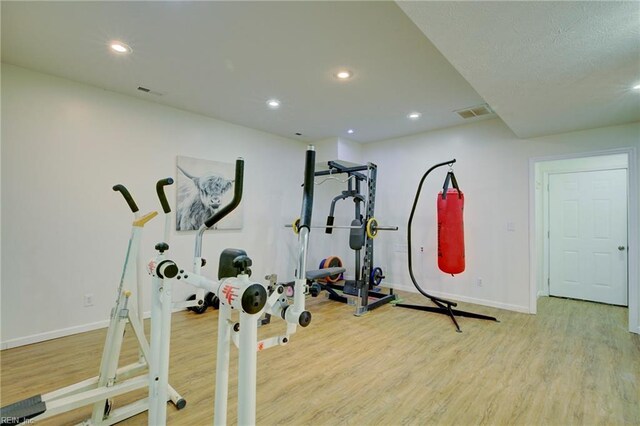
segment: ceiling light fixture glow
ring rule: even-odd
[[[352,129],[348,129],[347,132],[349,134],[353,134],[354,132],[354,130]]]
[[[115,52],[120,54],[124,54],[131,53],[132,49],[126,44],[122,42],[118,41],[114,41],[110,43],[110,46],[111,50]]]
[[[350,78],[351,76],[352,78],[352,74],[350,71],[346,70],[341,70],[343,71],[339,71],[336,75],[336,77],[342,80],[345,80]]]
[[[422,115],[420,112],[412,112],[406,116],[410,119],[415,120],[419,119]]]
[[[269,99],[267,102],[268,107],[272,109],[276,109],[280,107],[281,104],[279,100],[275,99]]]
[[[640,90],[640,84],[638,84],[632,87],[634,88],[632,89],[636,90]]]

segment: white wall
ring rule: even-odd
[[[219,251],[227,247],[244,248],[254,260],[254,278],[261,281],[265,274],[275,272],[283,279],[293,279],[296,238],[281,225],[300,215],[301,189],[306,144],[46,75],[2,64],[2,151],[1,178],[2,224],[1,339],[3,347],[27,343],[104,325],[114,300],[129,235],[132,216],[120,195],[110,188],[119,182],[128,187],[143,212],[161,209],[155,195],[155,181],[175,174],[175,162],[178,155],[233,163],[238,156],[245,157],[244,228],[240,231],[217,231],[206,234],[203,243],[203,254],[209,261],[206,275],[216,277]],[[193,254],[194,234],[172,232],[170,253],[181,264],[189,265]],[[163,218],[157,218],[145,227],[142,260],[152,258],[154,244],[162,238]],[[178,287],[174,299],[182,299],[193,292],[188,287]],[[83,307],[84,294],[94,294],[95,306]],[[170,203],[175,204],[175,192],[172,186],[168,192]]]
[[[500,119],[494,119],[443,130],[364,145],[364,159],[378,164],[378,176],[376,217],[380,223],[400,225],[400,232],[380,235],[376,241],[376,264],[387,265],[387,281],[402,289],[413,289],[407,270],[406,237],[406,225],[419,180],[427,169],[437,163],[457,158],[454,170],[465,196],[466,272],[455,277],[443,274],[437,269],[435,198],[442,185],[447,168],[441,168],[433,172],[425,182],[413,224],[414,268],[419,284],[428,291],[441,296],[524,312],[530,311],[529,276],[530,272],[529,247],[529,158],[603,150],[622,147],[640,147],[640,123],[523,140],[516,137]],[[482,278],[482,286],[477,285],[477,278]],[[513,231],[508,231],[509,223],[513,224]]]
[[[132,216],[120,196],[110,189],[117,182],[128,186],[143,211],[159,209],[153,186],[159,178],[175,175],[175,156],[180,155],[229,162],[242,155],[246,160],[243,231],[216,231],[205,236],[203,253],[208,259],[207,275],[215,276],[219,251],[226,247],[245,248],[254,261],[254,278],[260,280],[266,273],[277,272],[282,279],[291,279],[295,265],[295,235],[283,226],[299,216],[305,144],[283,138],[8,65],[2,65],[1,248],[1,337],[3,348],[103,326],[115,297]],[[640,123],[524,140],[519,139],[498,119],[428,133],[362,145],[336,137],[319,143],[319,161],[344,156],[347,161],[378,164],[376,216],[380,224],[401,226],[399,232],[380,232],[375,247],[376,266],[384,266],[388,282],[408,291],[413,289],[407,273],[406,224],[420,176],[433,164],[456,157],[455,171],[466,197],[465,220],[467,271],[453,278],[437,271],[436,254],[435,198],[447,169],[439,169],[426,181],[414,223],[414,267],[419,283],[433,294],[524,312],[530,311],[529,276],[531,266],[529,258],[529,158],[630,147],[640,148]],[[348,232],[327,237],[320,228],[312,232],[309,261],[310,267],[327,255],[340,255],[351,268],[353,253],[348,247]],[[331,182],[315,187],[314,223],[324,223],[331,199],[347,184]],[[193,252],[194,233],[171,234],[171,253],[179,263],[188,264]],[[162,220],[156,219],[145,228],[142,259],[153,256],[153,246],[162,234]],[[338,203],[336,223],[349,222],[353,213],[351,201]],[[96,306],[83,308],[83,295],[93,293]],[[179,286],[175,298],[180,299],[193,291]],[[172,187],[168,199],[176,200]],[[483,286],[475,284],[482,277]]]

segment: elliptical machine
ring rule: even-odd
[[[153,211],[141,216],[137,204],[125,186],[119,184],[114,186],[113,190],[121,193],[134,216],[129,240],[115,304],[111,312],[98,376],[77,383],[45,394],[40,394],[0,408],[1,425],[28,423],[49,418],[88,405],[93,405],[91,417],[83,422],[82,425],[113,425],[147,410],[149,406],[147,399],[139,400],[124,406],[114,409],[113,398],[149,386],[149,377],[145,370],[151,370],[154,362],[144,331],[143,322],[142,297],[143,291],[142,282],[138,278],[138,256],[143,227],[159,213]],[[139,357],[137,362],[119,368],[119,360],[127,324],[131,327],[135,335],[139,351]],[[186,402],[167,381],[165,384],[163,406],[170,400],[179,410],[185,406]],[[173,183],[171,178],[158,180],[156,187],[157,194],[166,215],[171,211],[164,192],[164,187]]]
[[[230,347],[232,342],[237,346],[239,355],[238,374],[238,424],[251,425],[256,423],[256,385],[257,353],[271,347],[287,344],[298,326],[305,327],[311,323],[311,314],[305,308],[305,297],[308,292],[307,275],[307,254],[312,212],[314,183],[315,151],[314,146],[309,146],[306,153],[302,205],[298,236],[298,258],[295,274],[293,303],[286,297],[283,283],[279,285],[274,274],[267,276],[270,282],[267,286],[249,279],[249,275],[252,262],[243,250],[227,249],[221,255],[218,281],[209,279],[195,272],[183,270],[165,254],[167,246],[161,243],[156,246],[158,254],[150,264],[150,272],[153,278],[152,327],[151,348],[157,359],[150,371],[149,380],[153,385],[149,387],[149,424],[155,426],[166,424],[166,408],[162,402],[166,397],[168,379],[169,349],[171,329],[170,317],[172,280],[179,280],[213,293],[220,301],[218,332],[214,425],[224,425],[227,421],[227,405],[229,381]],[[230,204],[224,207],[207,220],[204,225],[207,229],[215,225],[239,205],[242,197],[244,160],[239,158],[236,162],[234,197]],[[284,333],[258,341],[257,330],[262,313],[282,319],[286,322],[286,329]],[[233,320],[237,313],[239,321]]]

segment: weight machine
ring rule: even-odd
[[[155,210],[141,217],[138,207],[127,189],[122,185],[114,185],[113,190],[121,193],[134,215],[134,219],[116,299],[116,303],[111,312],[98,376],[45,394],[37,395],[1,408],[0,415],[2,425],[26,423],[45,419],[88,405],[93,405],[91,417],[80,424],[85,425],[112,425],[143,412],[149,408],[148,401],[144,399],[113,410],[113,397],[150,386],[148,374],[141,374],[147,369],[151,370],[154,363],[147,339],[144,333],[142,299],[142,282],[138,278],[138,256],[143,227],[158,214]],[[121,351],[127,324],[129,324],[135,335],[139,351],[138,362],[118,368]],[[179,410],[185,406],[186,402],[167,381],[165,384],[163,406],[170,400]],[[171,177],[157,182],[156,190],[167,218],[170,211],[164,192],[164,187],[173,183]],[[133,286],[137,286],[137,295],[132,292]],[[132,300],[137,300],[137,314],[135,304]]]
[[[338,175],[346,175],[347,190],[333,198],[326,224],[323,228],[327,234],[331,234],[334,229],[350,229],[349,247],[355,252],[355,280],[345,280],[343,284],[334,283],[328,280],[324,283],[315,281],[312,287],[312,295],[317,295],[320,290],[327,290],[330,299],[344,303],[355,302],[355,315],[360,316],[367,312],[385,304],[396,300],[397,297],[390,288],[388,294],[372,290],[384,277],[380,268],[373,268],[374,248],[373,241],[379,231],[398,231],[398,226],[380,226],[374,216],[377,166],[371,162],[366,165],[347,166],[335,161],[328,161],[328,170],[315,172],[315,176],[330,176],[324,180],[334,178]],[[349,226],[334,225],[334,217],[336,202],[348,199],[353,199],[355,211],[354,218]],[[362,195],[362,188],[366,184],[366,197]],[[296,222],[292,226],[296,231]]]
[[[231,341],[237,346],[239,355],[238,376],[238,425],[254,425],[256,420],[256,383],[257,353],[270,347],[287,344],[292,334],[296,332],[297,326],[307,327],[311,320],[311,314],[305,308],[305,295],[308,291],[307,278],[308,274],[306,262],[313,201],[313,183],[315,159],[315,148],[309,145],[306,153],[302,205],[298,236],[298,258],[294,282],[295,290],[292,304],[284,294],[284,285],[278,284],[275,275],[269,275],[270,284],[266,287],[249,279],[251,260],[242,249],[226,249],[220,254],[219,281],[209,279],[195,272],[183,270],[165,254],[167,247],[165,243],[156,244],[158,254],[148,266],[153,279],[152,326],[151,346],[153,354],[157,353],[157,359],[149,373],[149,380],[152,384],[149,389],[149,424],[155,426],[164,425],[166,421],[166,408],[162,402],[166,397],[168,379],[169,349],[171,329],[170,317],[172,280],[179,280],[214,294],[219,300],[219,306],[214,425],[225,425],[227,420],[227,409],[230,351]],[[241,201],[243,188],[244,160],[238,159],[236,163],[234,197],[230,204],[222,208],[203,224],[206,229],[212,227],[238,206]],[[261,314],[282,318],[286,323],[286,331],[282,334],[258,341],[257,329]],[[237,313],[238,320],[231,320]],[[334,271],[325,271],[327,275]]]

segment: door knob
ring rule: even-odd
[[[621,251],[625,250],[625,246],[618,246],[618,250]]]

